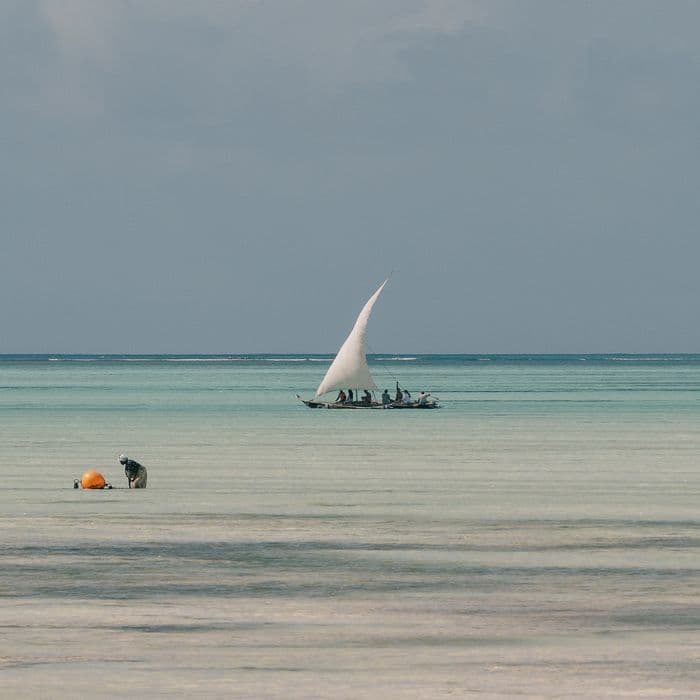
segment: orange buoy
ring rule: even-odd
[[[106,487],[106,482],[102,474],[96,471],[87,471],[82,476],[80,484],[83,489],[102,489]]]

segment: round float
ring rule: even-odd
[[[104,489],[106,485],[106,482],[102,474],[96,471],[91,470],[84,473],[81,479],[80,484],[83,489]]]

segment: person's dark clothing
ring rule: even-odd
[[[147,472],[145,467],[134,460],[128,459],[124,465],[124,469],[128,482],[129,488],[146,488],[147,480]]]

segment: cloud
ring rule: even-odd
[[[459,0],[425,0],[412,12],[401,16],[390,28],[392,32],[407,33],[423,32],[433,34],[454,34],[463,30],[467,24],[480,24],[484,22],[488,12],[482,3]]]
[[[113,64],[116,58],[115,45],[119,42],[121,34],[125,31],[128,18],[128,6],[118,2],[96,2],[89,0],[40,0],[39,6],[41,15],[48,25],[55,39],[61,58],[70,61],[85,61],[97,63],[106,67]]]
[[[300,140],[280,140],[292,130],[304,132],[304,122],[324,140],[325,123],[337,123],[336,109],[347,109],[341,96],[363,86],[381,86],[410,80],[405,56],[431,37],[454,36],[469,22],[482,21],[485,14],[479,2],[444,0],[356,0],[330,3],[325,0],[300,0],[296,2],[152,0],[142,3],[83,0],[38,0],[33,30],[28,31],[25,62],[31,79],[19,81],[19,89],[9,90],[4,103],[20,113],[44,113],[77,126],[82,120],[92,129],[100,118],[115,143],[125,130],[137,127],[148,141],[179,139],[175,131],[191,128],[187,141],[198,131],[203,139],[211,142],[223,132],[243,146],[291,148]],[[177,166],[197,159],[196,150],[212,151],[211,145],[175,143],[165,160]],[[131,133],[132,144],[141,140],[138,130]],[[45,38],[39,43],[36,31],[41,31]]]
[[[171,39],[184,40],[183,51],[204,51],[209,58],[217,58],[233,72],[241,71],[243,62],[250,72],[274,64],[298,69],[311,81],[331,89],[348,83],[380,81],[400,77],[400,67],[396,57],[420,34],[454,34],[477,15],[477,3],[451,0],[357,0],[341,2],[322,0],[301,0],[295,3],[242,0],[235,2],[192,2],[184,0],[152,0],[146,3],[99,2],[88,0],[40,0],[40,12],[55,38],[60,57],[75,70],[95,64],[107,70],[120,70],[120,66],[134,49],[147,55],[146,41],[166,45]],[[211,43],[198,44],[192,39],[208,37]]]

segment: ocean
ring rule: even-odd
[[[312,396],[332,357],[282,354],[194,356],[0,355],[0,612],[0,695],[4,698],[405,698],[700,697],[700,355],[374,355],[369,363],[380,389],[428,390],[443,403],[437,411],[310,411],[294,395]],[[125,453],[148,467],[148,489],[128,490],[118,454]],[[73,490],[73,480],[95,468],[114,486],[110,491]]]

